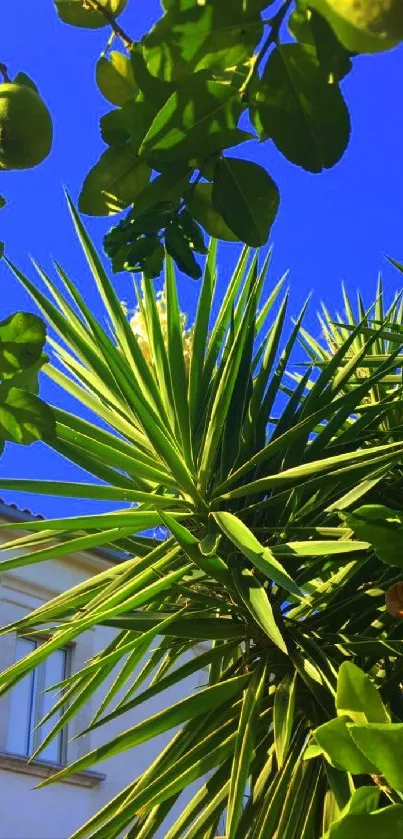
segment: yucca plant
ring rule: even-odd
[[[354,372],[345,384],[345,388],[351,390],[358,385],[382,364],[393,358],[394,362],[393,368],[387,371],[382,378],[369,388],[365,401],[369,407],[384,401],[395,401],[395,410],[389,409],[382,418],[376,417],[377,424],[373,430],[373,434],[388,436],[400,433],[403,418],[401,408],[401,393],[403,356],[401,352],[403,332],[403,301],[401,292],[395,295],[389,306],[386,306],[382,277],[379,276],[373,304],[367,309],[362,296],[358,292],[355,306],[346,288],[342,286],[343,312],[332,315],[324,304],[319,319],[322,335],[322,342],[317,341],[307,330],[301,329],[300,340],[312,364],[322,367],[326,366],[343,345],[346,339],[354,333],[349,352],[344,361],[344,367],[353,366]],[[403,266],[394,260],[389,261],[401,272],[403,271]],[[335,370],[336,387],[339,370]],[[358,367],[354,363],[360,357],[360,363]]]
[[[352,356],[362,322],[346,335],[324,364],[308,370],[285,399],[282,389],[302,327],[305,306],[290,331],[286,330],[287,298],[281,279],[261,304],[269,256],[259,268],[258,255],[243,250],[214,319],[216,246],[210,243],[194,325],[187,331],[180,312],[173,263],[167,259],[163,300],[148,281],[139,284],[134,319],[128,317],[73,206],[74,224],[104,306],[108,329],[104,329],[64,270],[57,264],[58,285],[39,269],[47,294],[9,263],[58,337],[50,341],[55,360],[44,371],[78,402],[75,415],[55,406],[56,431],[47,444],[91,474],[91,484],[0,479],[2,489],[117,502],[117,511],[27,523],[28,535],[5,544],[2,571],[104,545],[124,550],[127,560],[58,596],[3,631],[44,632],[44,643],[0,676],[0,689],[3,694],[56,648],[64,646],[93,625],[115,627],[115,640],[60,686],[64,690],[48,716],[63,709],[42,746],[72,719],[117,665],[119,672],[93,717],[91,730],[143,703],[145,719],[43,782],[60,779],[175,728],[175,735],[148,768],[74,834],[74,839],[152,838],[162,829],[165,839],[213,839],[224,817],[226,839],[318,839],[347,802],[354,787],[353,776],[329,765],[321,756],[306,762],[302,759],[312,731],[334,717],[337,671],[349,659],[372,675],[386,703],[403,676],[401,628],[385,610],[384,592],[398,577],[397,569],[384,566],[365,541],[358,541],[339,514],[366,500],[379,500],[387,483],[398,481],[403,442],[371,442],[372,430],[393,410],[388,393],[368,408],[368,395],[395,370],[396,359],[386,357],[361,380],[356,373],[379,337],[377,329]],[[171,705],[169,688],[198,673],[205,686]],[[183,790],[197,780],[199,786],[172,825],[165,821]],[[161,712],[147,718],[147,701],[160,694],[163,705]],[[81,405],[93,412],[93,422],[80,418]]]

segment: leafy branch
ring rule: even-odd
[[[246,78],[240,89],[240,93],[242,97],[246,97],[250,86],[257,74],[258,70],[268,51],[273,44],[277,41],[281,27],[293,0],[285,0],[285,1],[274,17],[267,22],[270,26],[270,31],[261,48],[257,54],[252,57],[250,69]]]

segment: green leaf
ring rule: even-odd
[[[180,198],[185,191],[188,184],[189,176],[187,169],[185,173],[182,167],[175,168],[173,165],[167,172],[159,175],[146,185],[144,189],[139,193],[134,202],[134,207],[132,212],[132,216],[136,221],[139,214],[143,214],[158,205],[166,205],[171,204],[174,209],[179,205]]]
[[[130,59],[125,55],[116,51],[111,51],[107,57],[103,56],[96,62],[96,81],[99,89],[103,96],[110,102],[115,105],[121,106],[135,94],[136,88],[132,65]]]
[[[188,720],[196,718],[201,714],[205,715],[209,711],[222,706],[226,704],[242,690],[249,680],[249,675],[235,677],[200,691],[163,710],[116,736],[109,742],[100,746],[43,782],[40,786],[45,786],[49,783],[83,770],[107,758],[133,748],[170,729],[175,727]]]
[[[90,726],[89,730],[93,729],[105,724],[141,704],[148,701],[162,692],[177,684],[187,677],[199,671],[206,667],[215,659],[222,655],[222,647],[216,647],[191,659],[178,667],[172,672],[155,682],[133,699],[119,704],[115,710],[102,717]],[[158,623],[140,637],[143,644],[143,640],[146,636],[152,639],[159,634],[167,634],[165,631],[171,623],[178,620],[178,615],[174,613],[161,622],[162,630]],[[225,647],[234,650],[238,642],[230,642]]]
[[[0,196],[0,209],[2,209],[6,204],[6,200],[1,194]]]
[[[186,194],[186,205],[189,211],[196,220],[201,223],[208,233],[215,238],[227,241],[239,241],[239,237],[229,228],[225,221],[223,216],[213,207],[212,198],[213,185],[209,183],[199,183],[192,187]]]
[[[214,177],[212,195],[213,207],[221,214],[229,228],[243,241],[250,246],[259,246],[265,244],[267,240],[278,210],[280,198],[277,186],[266,171],[260,166],[252,162],[231,158],[223,158],[217,162]]]
[[[18,72],[13,81],[14,84],[22,84],[27,86],[33,90],[38,94],[38,89],[36,85],[33,81],[27,74],[23,72]]]
[[[249,135],[236,128],[242,109],[242,104],[238,91],[227,84],[207,78],[203,71],[184,81],[179,88],[175,91],[157,114],[139,149],[139,155],[158,168],[160,164],[186,163],[195,158],[206,158],[214,152],[243,142]]]
[[[367,814],[348,814],[333,824],[328,832],[321,839],[358,839],[358,837],[365,837],[365,839],[403,839],[403,805],[393,804]]]
[[[90,171],[85,178],[79,198],[79,207],[82,212],[90,215],[105,216],[117,213],[133,203],[136,197],[146,185],[150,176],[149,167],[129,150],[125,144],[111,147],[104,152],[98,162]]]
[[[203,233],[200,227],[192,217],[188,210],[183,209],[177,217],[178,222],[192,249],[201,254],[206,254],[207,250],[204,239]]]
[[[245,625],[226,618],[197,618],[193,615],[189,618],[176,619],[165,632],[170,636],[198,640],[230,640],[235,639],[244,640],[246,632]],[[160,612],[140,611],[104,620],[105,625],[115,627],[128,629],[132,631],[143,631],[160,622],[168,614]]]
[[[222,531],[233,544],[252,562],[254,566],[268,578],[289,592],[299,597],[303,596],[301,591],[280,563],[275,558],[270,548],[262,546],[252,532],[241,520],[231,513],[223,511],[219,512],[213,514],[214,518]]]
[[[8,440],[26,445],[41,439],[51,441],[55,433],[55,422],[51,408],[35,395],[24,390],[2,383],[0,387],[0,439]]]
[[[145,100],[152,104],[157,110],[161,108],[169,98],[176,88],[176,85],[163,80],[150,72],[144,57],[144,52],[143,45],[139,43],[134,43],[130,49],[130,57],[136,84],[143,94]]]
[[[337,769],[344,770],[357,774],[379,774],[379,762],[375,754],[376,762],[364,754],[353,738],[353,725],[347,725],[348,717],[338,717],[316,728],[313,733],[316,743],[321,749],[328,762]]]
[[[240,0],[232,0],[230,4],[216,3],[207,4],[181,3],[180,7],[170,8],[146,36],[144,40],[145,55],[149,68],[154,75],[167,79],[177,79],[205,68],[224,70],[243,63],[253,52],[262,35],[262,26],[258,7]]]
[[[169,509],[173,506],[184,504],[181,500],[150,492],[145,492],[134,489],[128,489],[115,486],[109,486],[86,483],[14,479],[1,478],[0,485],[5,489],[66,497],[87,498],[104,501],[108,500],[131,501],[142,503],[151,504],[157,508],[161,506]],[[30,396],[28,393],[23,395]]]
[[[39,389],[39,372],[43,366],[49,361],[49,357],[44,353],[43,353],[36,363],[24,370],[22,370],[7,379],[7,383],[10,384],[14,387],[25,390],[35,395],[38,395]]]
[[[44,322],[35,315],[23,312],[16,312],[0,323],[0,378],[10,378],[17,374],[38,363],[41,358],[42,352],[46,337],[46,328]]]
[[[363,463],[373,462],[378,463],[383,455],[392,459],[388,462],[393,462],[394,457],[398,457],[398,450],[402,444],[393,443],[362,450],[358,450],[354,452],[345,452],[339,455],[326,457],[320,460],[305,463],[252,482],[221,496],[221,500],[243,497],[253,493],[266,490],[274,486],[281,486],[289,482],[300,481],[305,481],[323,473],[329,474],[345,465],[351,468],[356,468]]]
[[[168,253],[175,261],[179,269],[194,279],[200,279],[202,272],[195,258],[192,250],[178,222],[175,220],[169,224],[165,231],[165,246]]]
[[[107,26],[109,22],[107,17],[101,12],[91,8],[85,7],[82,0],[54,0],[55,6],[58,14],[61,20],[66,23],[75,26],[93,29],[99,28]],[[124,10],[127,0],[101,0],[101,5],[105,5],[111,14],[116,17]]]
[[[299,42],[315,48],[318,60],[325,74],[333,80],[341,80],[349,73],[352,68],[351,54],[341,45],[333,30],[323,16],[310,9],[298,7],[291,15],[288,21],[288,26],[291,33]]]
[[[101,136],[104,142],[108,145],[117,145],[126,143],[129,139],[129,133],[125,125],[122,113],[122,109],[118,108],[108,112],[101,117],[100,122],[100,126]]]
[[[194,470],[194,464],[191,435],[190,413],[187,392],[187,372],[184,352],[183,331],[183,322],[180,311],[174,267],[171,260],[167,258],[165,268],[165,281],[167,328],[167,350],[170,376],[172,385],[172,394],[179,434],[182,442],[182,449],[185,454],[186,460],[190,468]]]
[[[403,767],[401,758],[403,746],[403,723],[391,723],[369,723],[357,725],[352,724],[348,727],[351,738],[365,758],[379,768],[377,774],[383,775],[392,788],[403,790]]]
[[[137,155],[142,142],[147,133],[158,110],[158,108],[143,96],[141,92],[134,97],[127,100],[120,110],[122,124],[127,132],[129,141],[128,145],[130,150],[133,154]]]
[[[375,723],[389,723],[389,718],[378,691],[370,680],[369,676],[352,662],[344,661],[341,666],[338,673],[336,707],[339,716],[348,716],[356,724],[368,722]]]
[[[310,11],[310,25],[316,50],[318,60],[322,69],[331,80],[341,80],[352,70],[352,64],[351,55],[342,45],[331,27],[322,15],[318,14],[314,11]]]
[[[228,839],[235,839],[244,804],[245,791],[253,758],[261,705],[264,693],[266,678],[266,666],[259,665],[255,670],[245,691],[239,721],[230,779],[230,786],[228,796],[226,831]]]
[[[272,52],[265,69],[260,86],[254,96],[253,112],[256,112],[264,130],[264,138],[271,138],[282,153],[292,162],[312,172],[319,172],[334,165],[340,159],[348,144],[350,133],[350,122],[347,107],[336,83],[330,84],[319,63],[314,49],[306,45],[296,44],[280,45]]]
[[[159,237],[150,235],[150,236],[136,238],[130,246],[125,256],[123,266],[127,270],[134,271],[145,268],[144,267],[146,259],[151,257],[160,246]]]
[[[347,803],[340,812],[336,814],[336,817],[331,820],[328,831],[321,839],[329,839],[333,836],[343,837],[346,829],[349,836],[349,828],[353,826],[353,822],[349,822],[348,817],[352,815],[357,815],[368,814],[377,809],[379,805],[380,791],[379,787],[362,787],[355,789]]]
[[[229,575],[227,567],[223,560],[214,554],[210,555],[203,554],[200,549],[199,542],[184,525],[180,524],[173,516],[161,512],[160,515],[163,522],[170,531],[183,550],[195,564],[198,568],[207,573],[222,584],[228,584],[229,579]]]
[[[276,688],[274,699],[273,716],[274,738],[274,742],[278,768],[281,769],[284,763],[288,753],[294,722],[296,686],[296,673],[293,677],[287,673]]]
[[[387,565],[403,567],[402,535],[403,531],[403,515],[399,510],[395,510],[385,506],[376,504],[362,506],[350,513],[339,514],[342,519],[358,538],[363,538],[370,543],[379,559]]]
[[[255,317],[256,307],[256,295],[251,295],[242,316],[240,325],[228,354],[224,354],[221,364],[220,378],[209,407],[208,418],[205,423],[205,428],[199,467],[199,483],[203,491],[212,479],[212,469],[219,445],[225,429],[225,422],[237,380],[246,340]],[[232,283],[232,288],[227,290],[224,311],[228,303],[229,312],[219,313],[219,320],[223,324],[227,315],[230,316],[230,308],[231,296],[235,293],[236,283]],[[215,347],[219,334],[217,330],[213,330],[209,344],[209,354],[219,349],[219,342]],[[204,376],[206,376],[209,359],[209,356],[206,361]],[[211,370],[206,386],[210,384]],[[240,278],[236,276],[235,279],[240,282]]]
[[[50,560],[76,551],[85,550],[98,547],[104,545],[112,544],[125,536],[129,536],[131,533],[130,529],[123,529],[119,527],[74,538],[68,540],[64,540],[62,544],[53,545],[42,549],[35,549],[31,552],[25,553],[13,558],[3,560],[0,564],[2,571],[6,571],[15,568]]]
[[[285,642],[275,620],[272,608],[266,592],[263,587],[249,569],[245,568],[241,570],[233,566],[232,571],[236,587],[239,595],[242,601],[256,622],[262,630],[281,651],[287,655],[288,653]]]

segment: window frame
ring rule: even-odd
[[[24,754],[18,754],[7,748],[7,754],[15,755],[23,760],[31,761],[34,753],[39,746],[43,737],[37,726],[44,715],[43,707],[47,657],[31,673],[32,681],[30,686],[29,709],[29,718],[25,720],[25,734],[26,750]],[[67,761],[68,729],[66,725],[59,733],[59,748],[57,760],[48,759],[40,754],[33,760],[52,765],[65,766]],[[69,677],[72,671],[72,659],[73,645],[65,645],[50,653],[49,658],[56,652],[64,652],[63,680]],[[20,635],[16,634],[14,660],[17,661],[16,654],[18,641],[26,641],[34,643],[36,649],[48,639],[42,636],[30,635]],[[60,713],[64,712],[66,706],[61,706]],[[12,703],[12,689],[10,695],[10,703]],[[12,721],[9,716],[8,727]]]

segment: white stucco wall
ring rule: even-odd
[[[105,774],[105,780],[92,787],[85,787],[72,783],[59,783],[40,790],[33,789],[40,777],[16,770],[16,766],[0,755],[0,839],[66,839],[92,815],[146,768],[168,738],[164,737],[95,766],[94,770]],[[0,624],[8,623],[62,591],[108,566],[106,561],[93,555],[80,554],[70,558],[33,565],[0,575]],[[185,694],[183,686],[125,715],[116,721],[85,736],[85,742],[68,743],[68,758],[72,760],[118,733],[192,691],[197,683],[190,680]],[[106,628],[96,628],[78,638],[72,653],[72,671],[79,669],[87,658],[97,650],[102,648],[113,638],[113,630]],[[0,672],[13,662],[15,651],[15,634],[0,637]],[[10,697],[0,698],[0,754],[6,752]],[[98,706],[93,701],[80,716],[80,729],[91,718],[93,709]],[[70,736],[78,732],[77,724],[73,721],[69,730]],[[108,681],[108,686],[114,676],[114,672]],[[159,839],[163,839],[163,828]]]

